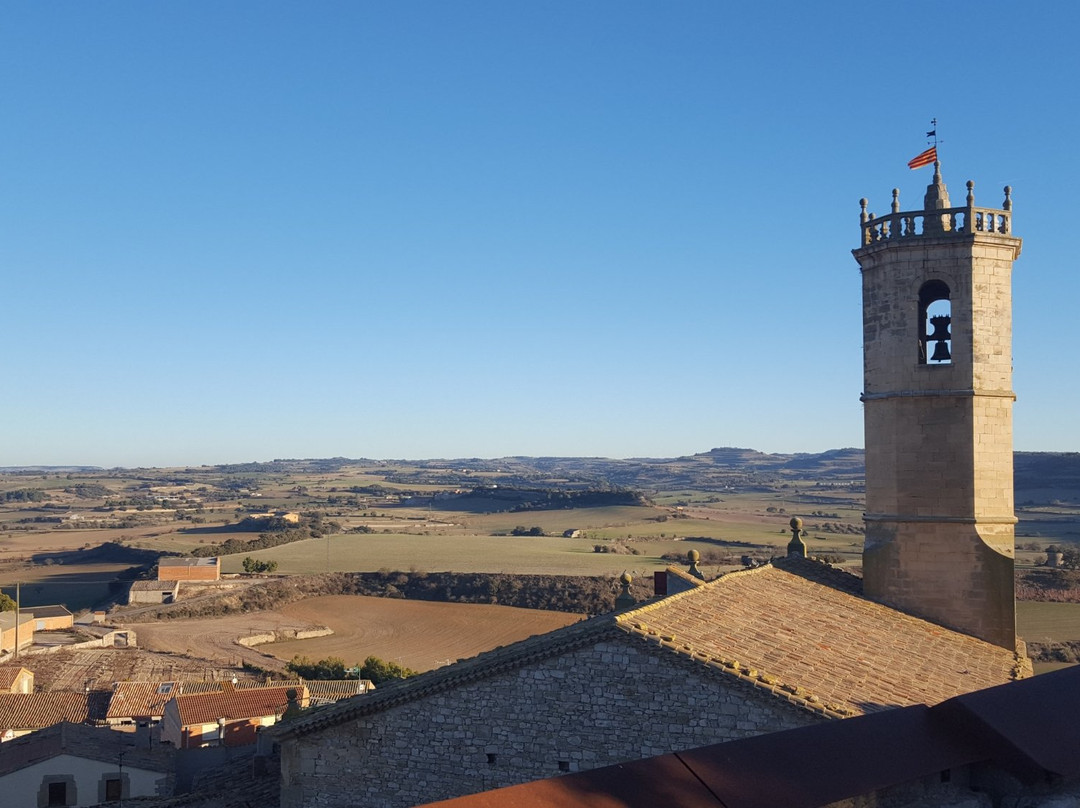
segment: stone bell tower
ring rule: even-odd
[[[1006,187],[1002,209],[976,208],[970,180],[965,205],[953,208],[937,161],[921,210],[901,211],[898,190],[894,190],[890,214],[878,217],[867,211],[867,199],[860,201],[862,246],[852,252],[861,269],[863,290],[864,402],[866,461],[866,535],[863,560],[865,593],[872,598],[1009,649],[1015,648],[1013,443],[1012,428],[1011,270],[1022,243],[1012,235],[1011,189]]]

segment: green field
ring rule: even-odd
[[[690,541],[634,541],[627,545],[639,551],[640,555],[593,552],[595,541],[549,537],[476,536],[453,537],[406,534],[353,534],[307,540],[251,553],[223,557],[223,572],[240,572],[243,555],[279,562],[278,572],[288,574],[348,571],[409,570],[574,575],[617,575],[626,570],[640,574],[649,574],[674,562],[660,559],[661,554],[674,552],[684,556],[692,548],[704,552],[717,550],[716,545]]]
[[[1057,642],[1080,641],[1080,604],[1019,601],[1017,605],[1017,630],[1022,638],[1031,642]]]

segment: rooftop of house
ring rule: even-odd
[[[29,674],[32,679],[33,674],[29,669],[16,665],[4,665],[0,667],[0,691],[10,690],[15,684],[21,675],[25,674]]]
[[[184,681],[124,681],[114,683],[110,698],[106,718],[112,720],[141,717],[160,717],[163,713],[164,705],[177,695],[222,692],[222,682],[218,681],[188,680]],[[235,688],[257,687],[261,686],[261,682],[236,682]]]
[[[172,750],[158,745],[148,749],[144,744],[136,745],[134,734],[62,721],[52,726],[0,744],[0,776],[60,755],[68,755],[116,765],[121,752],[124,766],[159,772],[169,772],[172,768]]]
[[[0,693],[0,732],[8,730],[21,730],[47,727],[62,721],[81,723],[100,720],[105,717],[109,696],[107,692],[93,691],[82,693],[57,691],[41,693]]]
[[[238,689],[194,694],[181,694],[174,699],[182,725],[211,724],[221,719],[237,720],[283,714],[288,705],[290,692],[294,694],[303,706],[307,704],[309,693],[304,685],[282,686]]]
[[[2,611],[0,614],[0,631],[9,631],[13,629],[15,625],[15,611]],[[19,613],[19,623],[20,627],[33,623],[34,615],[24,610]]]
[[[159,558],[158,566],[214,567],[220,565],[220,559],[217,557],[190,557],[168,556]]]
[[[451,799],[430,804],[431,808],[526,808],[555,805],[565,808],[633,808],[676,804],[685,808],[815,808],[909,783],[939,781],[941,773],[973,764],[999,769],[1038,790],[1080,779],[1080,727],[1074,719],[1080,711],[1080,666],[959,696],[933,706],[917,705],[733,741]]]
[[[20,609],[20,614],[30,614],[35,618],[72,617],[72,612],[62,605],[57,604],[53,605],[47,605],[27,607]]]
[[[136,591],[171,591],[179,587],[179,581],[142,580],[132,581],[131,590]]]
[[[863,598],[860,578],[820,562],[803,559],[785,559],[753,569],[734,572],[667,597],[617,613],[604,615],[503,647],[409,679],[384,684],[372,693],[317,709],[273,729],[280,738],[303,734],[517,668],[611,638],[630,638],[699,668],[708,675],[758,689],[819,715],[840,718],[914,704],[935,704],[956,695],[1007,682],[1027,674],[1026,660],[1012,652]]]
[[[163,714],[165,704],[175,696],[224,692],[225,688],[221,681],[184,680],[180,681],[124,681],[114,683],[106,718],[112,721],[144,717],[159,717]],[[289,680],[266,682],[258,680],[240,680],[228,683],[235,691],[271,687],[298,688],[306,685],[312,703],[323,703],[335,701],[374,689],[374,685],[368,680]]]

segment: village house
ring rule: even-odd
[[[230,683],[222,683],[216,692],[182,694],[175,696],[165,704],[161,721],[160,739],[180,750],[208,746],[238,746],[256,743],[256,728],[270,726],[276,723],[291,705],[295,709],[307,707],[309,702],[309,690],[303,685],[297,685],[238,689]]]
[[[47,631],[71,629],[75,623],[73,615],[65,606],[58,605],[49,605],[37,606],[21,609],[20,614],[33,617],[35,631]]]
[[[124,681],[114,683],[105,719],[107,724],[114,729],[132,730],[139,726],[156,726],[161,722],[168,702],[177,696],[224,692],[222,681],[181,680],[177,681]],[[227,683],[230,688],[241,690],[274,687],[295,688],[306,687],[309,695],[309,706],[328,704],[375,689],[374,684],[368,680],[348,679],[344,680],[288,680],[284,681],[240,680]]]
[[[113,683],[105,719],[107,724],[114,729],[132,729],[139,725],[153,726],[161,721],[167,703],[178,695],[222,692],[222,683],[218,681],[125,681]]]
[[[0,654],[11,653],[15,651],[17,642],[19,652],[33,644],[34,622],[33,615],[25,612],[20,613],[16,624],[16,615],[14,611],[2,611],[0,615]]]
[[[138,580],[131,583],[128,593],[127,604],[165,604],[174,602],[179,598],[180,580]]]
[[[14,806],[90,806],[138,797],[168,795],[172,793],[172,750],[133,744],[131,736],[106,729],[65,722],[60,723],[0,745],[0,804]]]

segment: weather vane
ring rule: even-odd
[[[909,161],[908,164],[909,169],[916,169],[934,163],[938,163],[937,147],[939,143],[937,135],[937,120],[936,117],[931,120],[932,129],[926,133],[930,147]]]

